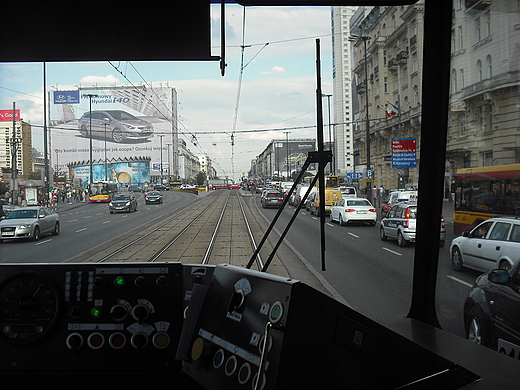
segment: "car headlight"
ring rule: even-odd
[[[135,129],[136,127],[134,125],[128,124],[123,123],[123,126],[126,128],[131,129]]]
[[[31,225],[23,224],[24,225],[19,225],[19,229],[26,229],[30,228]]]
[[[128,208],[130,206],[130,202],[127,202],[126,205]]]

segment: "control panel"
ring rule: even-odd
[[[183,269],[180,263],[143,264],[139,263],[81,264],[64,264],[1,264],[0,272],[0,373],[13,372],[97,372],[180,372],[180,362],[174,359],[182,326],[182,311]]]
[[[457,365],[428,351],[301,282],[227,265],[216,266],[194,329],[182,335],[190,335],[188,341],[181,337],[180,348],[186,343],[190,345],[185,349],[183,371],[206,389],[264,389],[319,388],[387,389],[416,389],[415,384],[428,385],[427,381],[440,378],[447,373],[451,375],[444,388],[456,388],[477,380],[477,376]],[[463,379],[452,380],[457,376]]]

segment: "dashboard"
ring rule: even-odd
[[[141,386],[149,388],[214,389],[274,389],[319,387],[326,381],[335,387],[413,389],[414,383],[449,378],[453,389],[477,381],[479,376],[459,365],[424,348],[299,281],[228,265],[206,266],[175,263],[62,263],[58,264],[0,264],[0,376],[3,382],[30,387],[48,380],[60,387],[73,383],[75,388]],[[379,371],[373,376],[374,367]]]

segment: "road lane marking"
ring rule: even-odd
[[[74,222],[78,221],[78,219],[75,219],[67,221],[70,223],[70,222]]]
[[[327,225],[333,227],[331,226],[335,226],[331,223],[326,223]]]
[[[451,279],[468,287],[472,288],[473,286],[473,284],[467,282],[453,276],[449,275],[446,276]]]
[[[103,224],[106,224],[112,222],[110,221],[104,221]]]
[[[400,256],[402,256],[402,253],[400,253],[385,247],[383,247],[383,250],[387,251],[393,254]]]
[[[50,242],[53,240],[51,239],[46,239],[48,240],[40,241],[34,245],[39,245]]]
[[[353,233],[349,232],[347,234],[356,238],[360,238],[361,237]]]
[[[87,230],[87,228],[84,228],[77,230],[76,233],[81,232]]]

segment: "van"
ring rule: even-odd
[[[354,187],[340,186],[339,189],[342,194],[343,198],[347,198],[348,197],[353,198],[357,198],[357,193],[355,188]]]
[[[300,204],[305,194],[309,188],[308,186],[304,186],[302,185],[297,188],[296,192],[293,197],[292,200],[291,204],[296,207]]]
[[[332,207],[343,197],[341,191],[337,189],[325,189],[325,214],[329,214]],[[311,205],[310,210],[311,214],[316,214],[316,216],[320,216],[320,195],[318,191]]]
[[[387,215],[388,211],[396,204],[400,202],[417,202],[418,198],[418,192],[414,190],[399,190],[390,192],[386,200],[384,200],[381,206],[381,212],[383,219]]]

